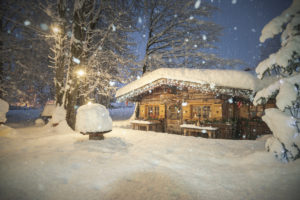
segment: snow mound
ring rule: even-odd
[[[81,106],[80,106],[77,111],[76,120],[75,130],[81,132],[85,133],[92,132],[100,132],[111,131],[112,129],[112,120],[110,116],[108,111],[105,106],[98,104],[89,104]]]
[[[41,119],[39,118],[35,120],[35,125],[37,126],[41,126],[45,125],[45,122]]]
[[[1,126],[0,124],[0,137],[14,137],[15,133],[15,129],[9,127],[2,124]]]
[[[0,100],[0,123],[5,123],[7,119],[6,118],[6,113],[8,112],[9,108],[9,104],[5,101],[1,99]]]
[[[66,111],[61,105],[61,107],[59,106],[55,108],[52,115],[52,124],[59,124],[61,122],[65,120],[66,116]]]

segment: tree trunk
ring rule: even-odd
[[[59,17],[57,24],[59,30],[56,36],[56,44],[55,55],[56,53],[55,59],[56,63],[55,64],[55,79],[56,99],[56,105],[60,106],[63,105],[64,87],[64,77],[65,73],[64,72],[66,64],[65,48],[66,48],[65,34],[66,20],[66,10],[67,4],[66,0],[57,0],[57,5]]]
[[[90,8],[90,1],[79,0],[75,0],[74,5],[73,21],[72,28],[72,33],[73,33],[71,41],[71,51],[70,64],[68,72],[69,80],[67,80],[68,87],[67,96],[66,94],[67,100],[66,108],[67,110],[67,114],[66,119],[69,126],[73,129],[75,129],[76,117],[76,107],[79,96],[79,81],[76,75],[76,69],[80,66],[84,66],[86,62],[86,58],[87,54],[83,49],[83,44],[86,39],[86,30],[84,26],[84,21],[85,17],[84,13]],[[74,62],[75,58],[81,62]]]

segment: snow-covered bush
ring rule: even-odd
[[[51,122],[54,126],[54,124],[58,124],[66,119],[66,110],[62,107],[64,106],[57,106],[54,110],[52,116],[52,118]]]
[[[111,131],[112,129],[112,120],[107,109],[103,105],[99,104],[88,104],[86,105],[80,106],[77,111],[76,119],[76,123],[75,130],[84,133],[89,133],[102,132]]]
[[[6,113],[8,112],[9,108],[9,104],[5,101],[1,99],[0,100],[0,123],[5,123],[7,119],[6,118]]]
[[[266,102],[270,98],[276,96],[276,104],[279,109],[267,109],[263,118],[273,133],[273,137],[269,138],[266,143],[266,149],[274,154],[281,161],[286,162],[296,159],[300,157],[300,90],[300,6],[300,0],[294,0],[291,6],[287,9],[279,16],[270,21],[263,29],[260,41],[263,42],[267,39],[281,33],[281,47],[277,52],[270,55],[271,56],[257,65],[256,72],[259,78],[263,78],[267,72],[270,74],[275,73],[278,78],[279,79],[257,93],[254,99],[254,105]]]
[[[45,125],[45,123],[43,119],[39,118],[35,120],[35,125],[37,126],[41,126]]]

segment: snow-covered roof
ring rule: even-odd
[[[142,77],[140,79],[136,80],[121,88],[116,92],[116,97],[119,98],[130,93],[134,93],[135,96],[143,92],[142,88],[146,86],[150,87],[151,84],[161,79],[193,83],[197,83],[197,85],[208,85],[212,88],[217,87],[233,88],[245,90],[252,90],[256,91],[259,82],[261,81],[248,72],[235,70],[215,70],[199,69],[177,68],[161,68],[146,74]],[[164,82],[164,84],[168,84],[170,82]],[[139,90],[141,92],[136,92]],[[156,85],[159,86],[159,84]]]

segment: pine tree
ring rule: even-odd
[[[274,75],[279,80],[277,80],[262,90],[257,93],[254,100],[254,104],[265,103],[270,97],[276,97],[276,104],[278,108],[266,109],[263,119],[267,124],[273,133],[273,137],[269,138],[266,143],[266,149],[274,154],[281,161],[286,162],[300,158],[300,84],[300,75],[299,71],[300,67],[300,34],[300,0],[294,0],[291,6],[287,9],[279,16],[270,21],[263,29],[260,41],[263,42],[281,33],[281,47],[277,52],[272,54],[258,65],[256,69],[259,78],[264,78],[269,74]]]

